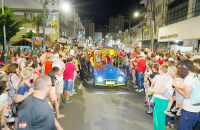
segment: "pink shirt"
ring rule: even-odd
[[[74,72],[76,69],[75,65],[74,65],[71,63],[66,63],[65,65],[64,78],[65,80],[69,80],[69,79],[73,80],[74,78]]]

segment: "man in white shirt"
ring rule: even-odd
[[[179,62],[179,65],[186,68],[188,70],[189,74],[184,80],[185,88],[184,90],[180,89],[181,88],[176,87],[177,85],[175,80],[174,79],[173,85],[176,89],[185,99],[183,103],[183,110],[181,111],[181,115],[179,119],[179,121],[178,130],[191,130],[197,123],[200,119],[200,105],[192,105],[191,101],[190,96],[192,92],[192,88],[196,87],[195,86],[195,83],[194,78],[191,73],[192,67],[193,69],[193,65],[192,61],[188,60],[189,59],[184,59]]]
[[[25,64],[25,59],[23,59],[23,53],[19,52],[18,55],[17,62],[19,66],[20,64],[20,69],[22,70],[24,68]]]
[[[74,51],[73,46],[70,51],[70,55],[72,56],[76,56],[74,54]]]

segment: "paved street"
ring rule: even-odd
[[[90,85],[85,83],[81,90],[78,90],[77,87],[80,83],[80,81],[76,80],[75,87],[77,94],[72,97],[73,103],[69,104],[61,104],[66,107],[60,113],[65,114],[65,118],[60,119],[58,120],[64,128],[66,130],[153,130],[152,120],[152,116],[145,113],[147,107],[143,105],[142,98],[144,94],[135,92],[133,88],[115,87],[111,88],[105,87],[98,87],[94,88]]]

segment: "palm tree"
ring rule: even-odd
[[[39,36],[39,28],[43,23],[43,14],[38,14],[38,15],[34,17],[31,21],[31,23],[32,23],[35,28],[36,26],[36,35]]]

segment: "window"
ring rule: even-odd
[[[188,9],[188,0],[184,0],[180,1],[176,1],[171,4],[168,6],[167,19],[167,24],[171,24],[187,19]]]
[[[199,16],[200,14],[200,0],[196,0],[195,8],[195,12],[194,16]]]
[[[31,19],[35,16],[34,13],[24,13],[24,17],[27,19]]]
[[[156,15],[160,14],[162,11],[162,4],[160,4],[157,8],[156,6],[155,13]]]

